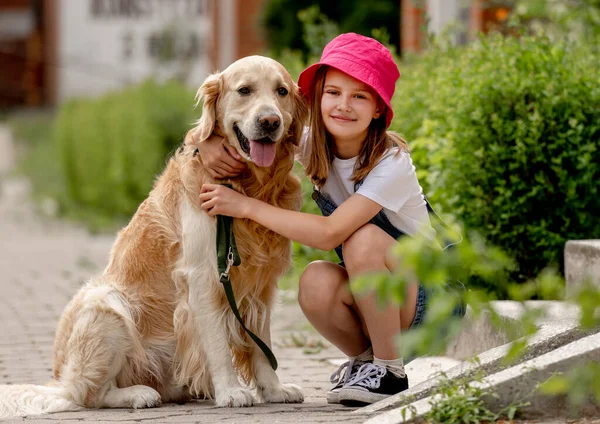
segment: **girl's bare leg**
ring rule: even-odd
[[[363,330],[362,322],[354,307],[354,300],[348,288],[348,274],[344,268],[336,264],[325,261],[316,261],[309,264],[300,278],[298,300],[305,315],[318,332],[348,356],[357,356],[367,350],[371,344]]]
[[[409,328],[415,316],[418,285],[413,283],[407,291],[404,304],[400,307],[396,305],[387,305],[384,310],[378,305],[374,294],[354,293],[352,309],[357,311],[360,320],[366,326],[367,334],[371,341],[375,357],[384,360],[395,359],[399,357],[393,338],[403,329]],[[394,264],[388,253],[397,241],[378,227],[372,224],[367,224],[355,232],[343,245],[344,262],[349,278],[352,279],[365,273],[388,272],[394,268]]]

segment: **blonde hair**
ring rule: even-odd
[[[328,66],[321,65],[316,73],[313,87],[312,100],[310,107],[310,125],[311,151],[306,169],[306,173],[314,184],[318,187],[322,187],[327,179],[334,156],[335,145],[331,136],[326,129],[321,114],[321,100]],[[371,121],[367,136],[361,148],[351,179],[355,183],[363,180],[376,165],[387,149],[394,146],[399,147],[399,152],[408,151],[408,146],[405,140],[397,133],[390,131],[386,131],[386,114],[382,113],[380,117]]]

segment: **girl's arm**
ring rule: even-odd
[[[279,208],[246,196],[221,185],[209,184],[203,184],[200,197],[202,207],[210,216],[221,215],[250,219],[285,237],[305,245],[323,250],[330,250],[341,244],[346,240],[359,228],[371,220],[382,208],[379,204],[359,194],[355,194],[345,201],[328,217],[293,211]]]

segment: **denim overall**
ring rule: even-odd
[[[382,208],[369,222],[380,228],[393,238],[396,239],[408,235],[397,228],[392,224]],[[424,286],[419,283],[415,317],[410,328],[416,328],[421,324],[425,316],[427,308],[428,293]],[[316,203],[320,210],[323,216],[329,216],[334,212],[337,206],[328,196],[321,193],[317,189],[313,189],[312,198]],[[453,311],[453,315],[461,317],[466,313],[466,306],[461,302]],[[342,251],[341,245],[334,248],[341,261],[340,265],[344,267]],[[425,197],[427,209],[429,213],[437,217],[437,215]],[[459,290],[464,292],[465,288],[461,282],[457,282]],[[357,182],[354,187],[355,193],[363,182]],[[447,286],[448,290],[457,290],[457,289]],[[450,244],[445,247],[450,247]]]

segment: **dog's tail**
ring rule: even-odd
[[[59,386],[54,387],[26,384],[28,385],[0,385],[0,420],[9,417],[32,415],[60,412],[76,411],[84,409],[69,399],[67,390]]]

